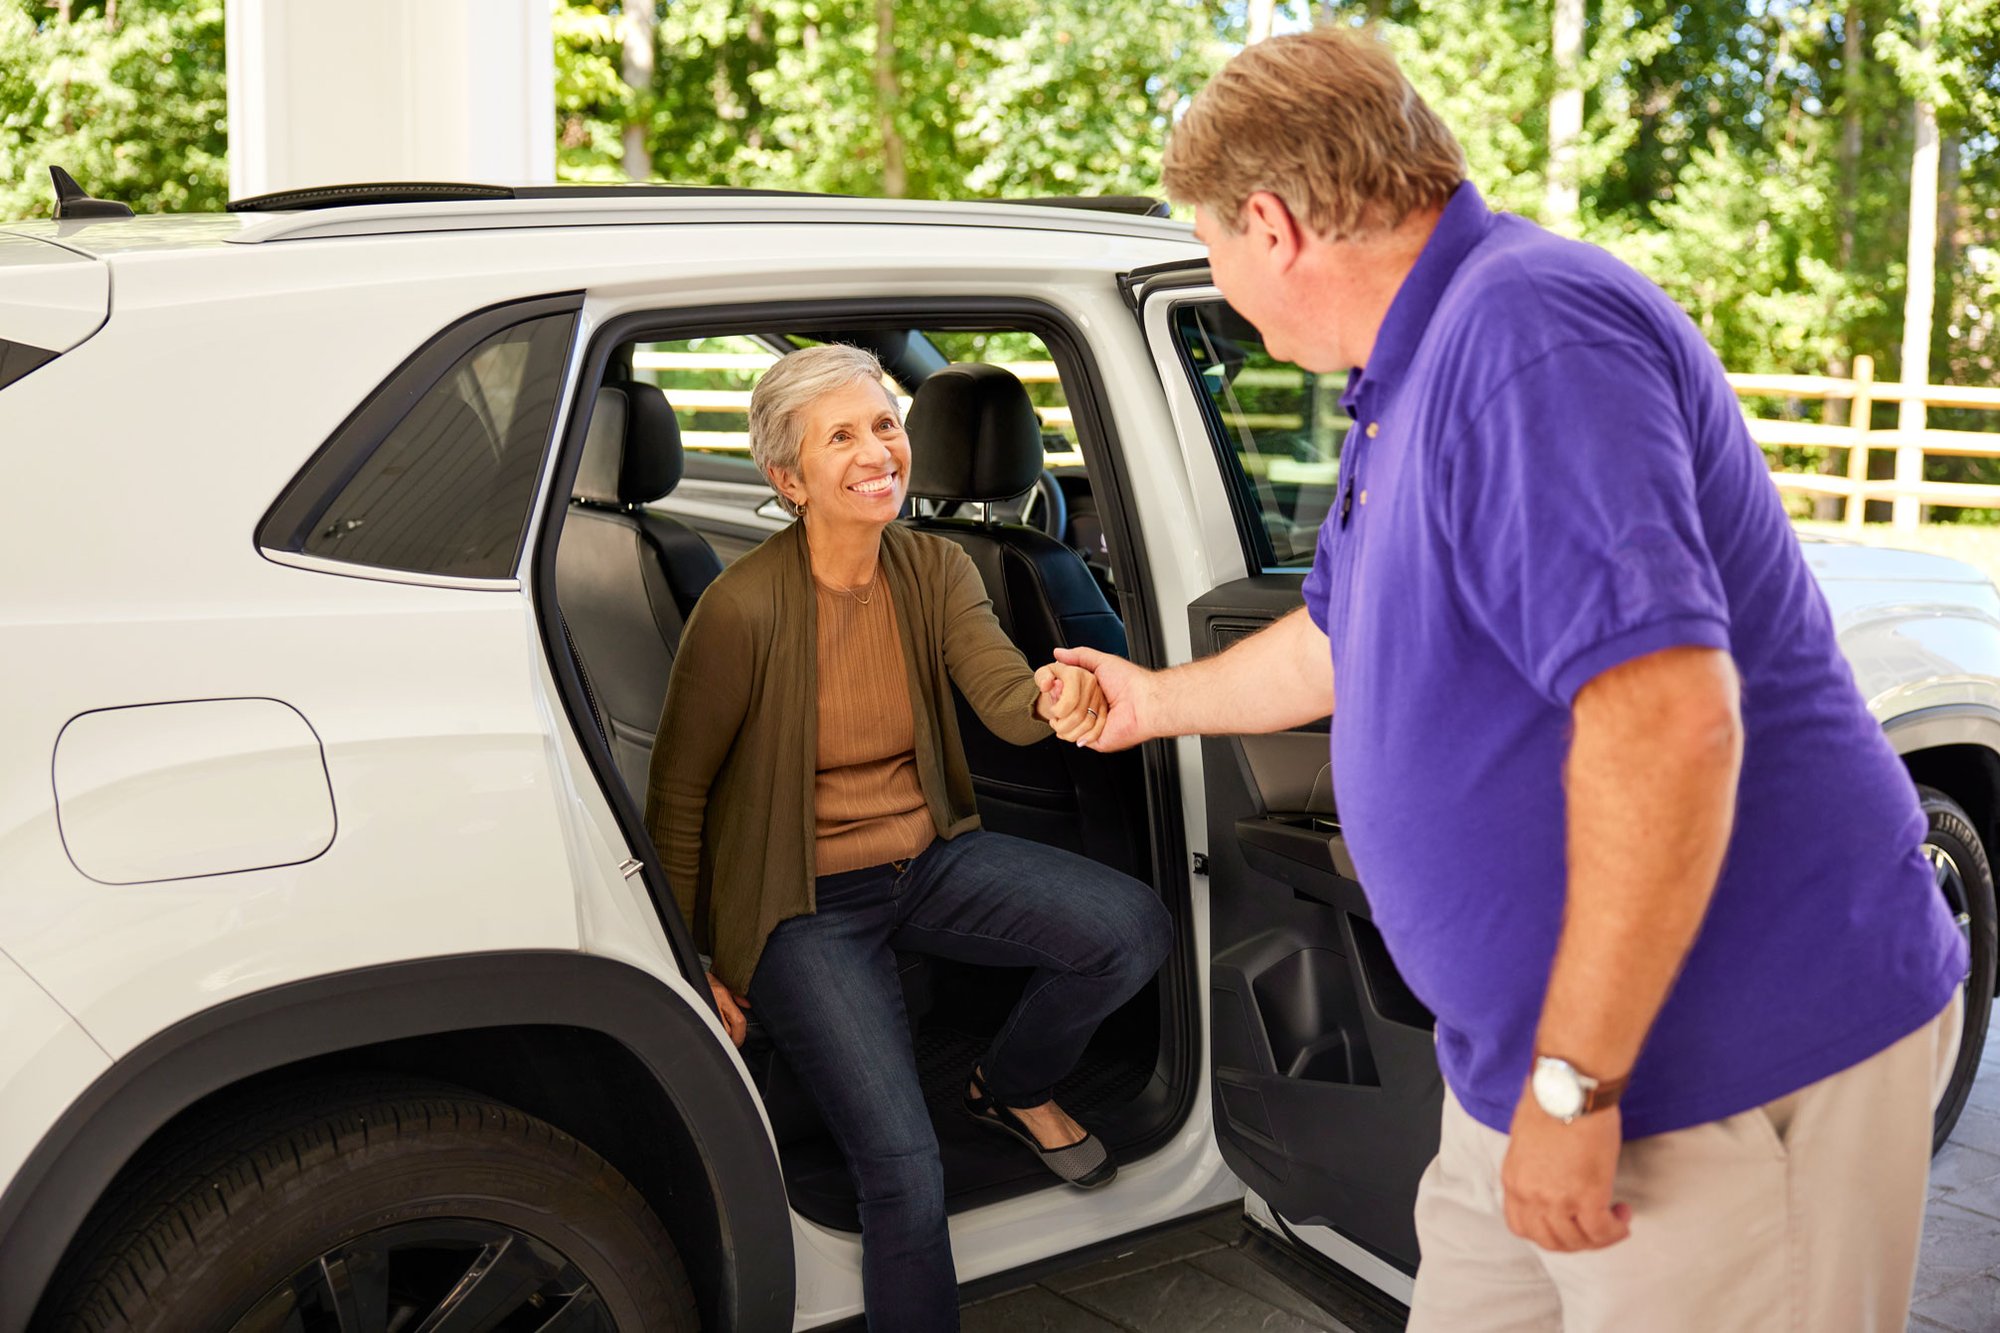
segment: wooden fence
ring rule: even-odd
[[[1847,403],[1847,424],[1820,422],[1758,417],[1748,418],[1752,436],[1768,450],[1791,446],[1830,448],[1845,451],[1845,469],[1828,473],[1773,470],[1773,481],[1784,491],[1842,497],[1847,525],[1857,528],[1863,525],[1867,500],[1892,501],[1893,526],[1904,531],[1918,527],[1923,506],[2000,508],[2000,485],[1925,481],[1924,460],[1932,456],[2000,457],[2000,434],[1924,427],[1873,429],[1871,418],[1874,404],[1916,402],[1926,407],[2000,409],[2000,389],[1875,381],[1872,357],[1856,356],[1852,377],[1734,374],[1727,376],[1739,398],[1777,398]],[[1873,480],[1868,476],[1870,456],[1875,449],[1894,452],[1894,477]]]
[[[1924,506],[2000,508],[2000,485],[1925,481],[1924,459],[1934,456],[2000,457],[2000,434],[1935,428],[1872,429],[1871,415],[1874,404],[1915,401],[1929,407],[2000,409],[2000,389],[1876,382],[1872,357],[1856,356],[1850,377],[1732,374],[1727,377],[1739,398],[1774,398],[1822,403],[1822,421],[1759,417],[1747,418],[1752,435],[1764,448],[1811,447],[1844,450],[1844,468],[1828,472],[1772,471],[1773,480],[1783,491],[1842,498],[1847,525],[1861,527],[1868,500],[1891,501],[1895,528],[1916,528]],[[659,373],[714,371],[762,371],[776,359],[770,354],[641,351],[635,353],[634,369]],[[675,388],[670,396],[677,409],[747,414],[750,391]],[[734,452],[747,451],[747,435],[742,431],[685,431],[684,440],[692,448]],[[1060,384],[1053,362],[1012,362],[1005,365],[1027,384]],[[1876,450],[1894,452],[1894,477],[1871,480],[1868,460]],[[1039,406],[1044,426],[1069,430],[1074,422],[1068,406]],[[1847,424],[1826,422],[1826,405],[1846,403]]]

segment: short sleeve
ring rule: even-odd
[[[1701,524],[1692,446],[1665,354],[1635,341],[1560,346],[1511,374],[1496,392],[1466,415],[1440,456],[1445,524],[1462,605],[1539,693],[1566,708],[1587,681],[1615,666],[1673,646],[1729,648],[1728,602]]]
[[[1309,616],[1322,633],[1329,633],[1329,602],[1331,590],[1333,555],[1331,542],[1336,510],[1330,509],[1318,532],[1313,562],[1302,586],[1302,593]]]

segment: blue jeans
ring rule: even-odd
[[[1162,964],[1173,939],[1170,917],[1153,891],[1127,875],[1066,851],[995,833],[976,831],[933,844],[914,859],[818,879],[815,913],[786,920],[770,936],[750,984],[753,1011],[816,1105],[850,1168],[862,1224],[864,1301],[872,1333],[957,1329],[957,1300],[938,1147],[921,1089],[895,959],[896,949],[972,963],[1034,968],[1021,998],[980,1062],[990,1090],[1006,1105],[1031,1108],[1050,1099],[1054,1083],[1074,1066],[1101,1020],[1140,989]]]

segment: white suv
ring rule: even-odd
[[[1157,665],[1211,652],[1296,606],[1344,427],[1335,380],[1274,361],[1214,290],[1188,228],[1134,208],[901,203],[685,190],[387,186],[295,193],[210,216],[131,218],[72,199],[67,220],[0,227],[0,616],[8,662],[0,729],[0,1330],[618,1329],[815,1327],[859,1310],[855,1200],[841,1161],[769,1045],[726,1040],[640,819],[638,793],[682,619],[715,570],[784,521],[740,448],[742,397],[761,366],[810,339],[871,345],[905,394],[953,359],[1011,364],[1042,406],[1047,469],[1021,498],[993,497],[970,475],[911,514],[972,550],[1005,625],[1035,660],[1057,643],[1097,643]],[[1174,913],[1180,945],[1157,982],[1107,1022],[1061,1095],[1126,1163],[1114,1187],[1079,1195],[953,1115],[955,1078],[1010,1003],[1018,975],[909,959],[913,1041],[937,1106],[959,1275],[976,1285],[1237,1200],[1272,1239],[1391,1298],[1406,1298],[1416,1255],[1409,1203],[1435,1139],[1440,1088],[1427,1013],[1393,969],[1342,844],[1321,726],[1273,736],[1154,744],[1121,757],[986,745],[972,721],[967,746],[988,826],[1069,846],[1147,879]],[[1991,844],[2000,810],[2000,596],[1976,571],[1932,557],[1821,544],[1811,551],[1863,689],[1926,794],[1940,884],[1974,940],[1970,1039],[1939,1132],[1954,1120],[1978,1059],[1995,969]]]

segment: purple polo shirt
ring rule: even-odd
[[[1728,650],[1741,674],[1745,752],[1733,835],[1709,913],[1638,1060],[1623,1106],[1628,1138],[1665,1132],[1741,1112],[1860,1062],[1941,1011],[1968,968],[1966,948],[1918,851],[1926,826],[1909,779],[1860,696],[1817,588],[1719,364],[1686,316],[1654,285],[1604,252],[1488,209],[1470,182],[1459,187],[1388,313],[1366,367],[1350,378],[1338,497],[1322,529],[1304,600],[1330,640],[1337,688],[1331,747],[1337,806],[1356,869],[1399,970],[1438,1018],[1439,1058],[1448,1085],[1477,1120],[1505,1132],[1527,1074],[1566,897],[1563,770],[1573,696],[1593,677],[1628,660],[1681,644]]]

